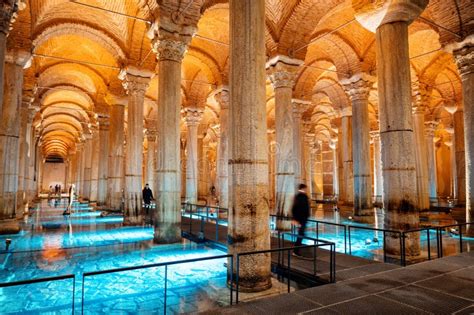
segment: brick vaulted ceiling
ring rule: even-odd
[[[164,13],[180,12],[186,23],[197,23],[198,30],[190,45],[183,62],[183,80],[181,84],[184,104],[196,104],[206,110],[200,131],[210,135],[219,121],[219,105],[207,98],[214,88],[228,83],[229,57],[229,19],[228,0],[27,0],[27,8],[21,12],[9,36],[8,49],[22,49],[34,53],[32,66],[25,71],[24,94],[33,95],[40,109],[36,118],[42,133],[43,150],[46,155],[60,152],[64,156],[73,151],[83,135],[97,123],[98,117],[107,114],[111,95],[122,97],[125,93],[117,76],[121,68],[132,65],[158,72],[156,57],[151,50],[151,40],[148,31]],[[266,45],[268,57],[287,55],[304,61],[297,78],[293,96],[312,102],[304,116],[320,141],[332,138],[339,111],[350,104],[338,80],[363,71],[376,75],[375,35],[363,28],[355,19],[351,0],[266,0]],[[474,2],[470,0],[431,0],[425,12],[409,28],[410,53],[413,79],[426,84],[432,88],[429,104],[429,114],[445,120],[450,118],[442,109],[450,104],[461,104],[461,83],[451,55],[442,50],[444,45],[473,33]],[[148,89],[144,108],[148,127],[156,120],[158,83],[155,75]],[[267,89],[268,123],[270,129],[274,125],[273,90],[269,85]],[[372,128],[377,129],[377,94],[375,86],[370,98]],[[443,135],[442,123],[438,134]]]

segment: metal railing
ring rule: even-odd
[[[286,267],[287,275],[287,292],[289,293],[291,289],[291,253],[296,249],[315,248],[330,245],[328,244],[314,244],[312,245],[306,245],[286,247],[271,249],[255,251],[245,252],[241,252],[236,254],[236,278],[235,282],[236,290],[235,288],[236,300],[236,304],[240,303],[239,302],[240,274],[240,265],[241,257],[254,255],[269,254],[277,252],[279,253],[279,257],[282,252],[287,252],[287,269]],[[335,280],[335,275],[332,279],[332,271],[335,270],[335,258],[330,260],[331,270],[331,280]],[[278,264],[280,267],[284,267],[284,260],[281,265],[279,259]],[[335,248],[330,247],[334,250],[334,258],[335,256]],[[316,258],[314,256],[314,261]],[[233,274],[233,267],[232,272]]]
[[[317,267],[316,263],[317,259],[317,248],[322,247],[329,246],[330,258],[330,269],[329,282],[335,282],[336,276],[336,270],[335,257],[336,257],[335,253],[336,247],[335,243],[314,238],[293,233],[284,232],[278,231],[278,247],[281,248],[284,244],[285,239],[285,235],[292,237],[294,242],[295,238],[307,239],[313,241],[313,275],[316,276],[317,274]],[[279,251],[278,260],[279,265],[280,264],[280,258],[282,266],[284,263],[284,256],[280,256],[280,252]]]
[[[230,258],[232,271],[233,269],[233,255],[225,254],[227,255],[222,255],[205,257],[175,261],[158,263],[136,266],[126,267],[83,273],[82,280],[82,301],[81,310],[82,314],[84,313],[85,295],[85,278],[100,275],[128,271],[151,268],[164,267],[164,304],[163,306],[164,314],[166,314],[167,310],[168,271],[168,266],[211,260],[220,259]],[[230,289],[230,305],[234,304],[233,303],[233,289],[231,284]],[[231,276],[230,282],[233,283],[232,274]]]
[[[25,280],[16,281],[12,282],[0,283],[0,288],[4,288],[16,286],[27,285],[38,283],[47,282],[59,281],[64,280],[71,279],[73,280],[72,295],[72,301],[71,306],[72,314],[74,314],[75,304],[75,290],[76,284],[75,286],[76,280],[75,275],[71,274],[67,274],[67,275],[56,276]]]

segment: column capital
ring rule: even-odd
[[[274,88],[275,89],[283,87],[289,88],[293,88],[296,79],[297,71],[299,70],[299,66],[303,64],[304,62],[300,60],[294,59],[284,56],[279,55],[269,60],[266,64],[266,68],[270,79]]]
[[[110,121],[109,116],[103,115],[99,115],[97,119],[98,119],[99,126],[99,130],[108,130],[110,125]]]
[[[32,56],[30,52],[22,50],[8,50],[5,55],[5,62],[15,64],[25,69],[28,68],[31,64],[31,60]]]
[[[301,119],[302,116],[304,112],[308,109],[311,104],[311,102],[299,99],[293,99],[291,100],[292,104],[292,109],[293,117],[298,118],[296,119]]]
[[[227,87],[220,87],[213,92],[212,95],[217,103],[219,104],[221,110],[225,109],[224,110],[229,108],[229,102],[230,98],[229,91]]]
[[[380,139],[380,131],[378,130],[374,131],[370,131],[370,136],[372,141],[379,141]]]
[[[352,0],[352,6],[355,12],[355,18],[360,24],[368,30],[375,33],[376,29],[380,26],[384,24],[396,22],[405,22],[409,24],[415,20],[422,12],[428,4],[429,0],[380,0],[376,1],[370,0]]]
[[[352,116],[352,107],[348,106],[346,107],[345,107],[340,111],[341,117],[347,117]]]
[[[12,27],[12,25],[15,21],[18,15],[18,11],[23,10],[26,6],[25,0],[5,0],[0,3],[0,31],[7,36]]]
[[[453,52],[454,53],[455,61],[459,71],[461,78],[465,76],[474,72],[474,44],[470,44],[472,45],[465,46],[460,49]]]
[[[437,128],[439,124],[439,122],[435,121],[426,121],[425,124],[425,135],[428,136],[434,137],[434,133]]]
[[[341,84],[342,84],[346,93],[350,97],[351,102],[358,101],[367,101],[369,96],[370,91],[372,87],[376,80],[376,78],[368,74],[364,73],[358,73],[350,78],[341,80]]]
[[[157,130],[155,129],[147,129],[146,132],[146,136],[148,141],[151,142],[155,142],[157,138],[158,134]]]
[[[203,115],[203,111],[201,108],[193,107],[187,107],[183,109],[184,117],[185,122],[187,126],[195,126],[199,125]]]
[[[188,46],[197,30],[196,25],[184,25],[179,23],[175,23],[171,17],[167,15],[161,15],[159,24],[154,31],[152,42],[152,49],[157,55],[157,60],[168,60],[177,62],[181,62],[183,58]]]
[[[123,85],[129,94],[133,94],[138,93],[145,94],[148,87],[150,81],[154,74],[154,73],[148,70],[144,69],[139,69],[129,65],[126,69],[122,69],[119,75],[119,79],[123,80]]]

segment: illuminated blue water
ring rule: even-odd
[[[89,314],[114,313],[162,313],[165,299],[165,267],[158,267],[104,274],[85,278],[82,292],[82,275],[87,272],[181,260],[222,255],[222,251],[187,242],[167,245],[156,245],[152,243],[153,229],[149,227],[122,227],[120,217],[101,217],[99,212],[90,212],[91,208],[86,205],[75,204],[75,211],[70,217],[61,215],[65,207],[64,203],[42,203],[23,224],[23,231],[17,235],[1,236],[0,246],[3,246],[5,239],[9,237],[12,241],[9,252],[0,252],[0,283],[71,274],[75,276],[75,280],[70,279],[15,286],[7,288],[0,288],[0,314],[49,313],[70,314],[74,301],[76,313],[81,311],[81,296],[84,292],[84,311]],[[226,279],[227,270],[224,264],[224,258],[206,261],[169,266],[167,272],[166,306],[169,313],[191,312],[213,308],[218,305],[227,305],[229,301]]]

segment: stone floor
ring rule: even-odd
[[[218,309],[204,314],[385,314],[474,314],[474,252],[470,252],[421,263],[403,268],[382,271],[367,275],[364,271],[357,277],[346,280],[341,278],[337,283],[303,290],[271,298],[245,303],[224,309]]]

